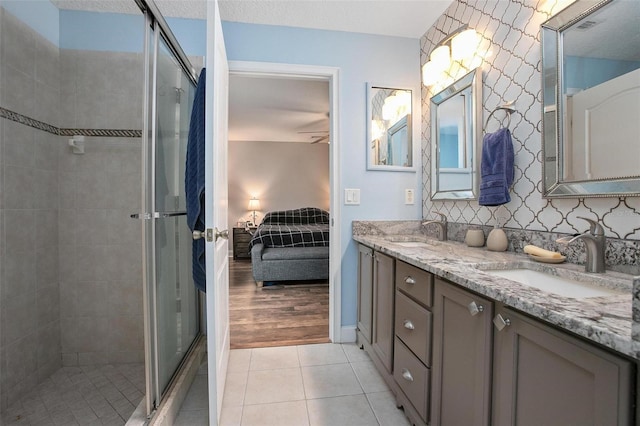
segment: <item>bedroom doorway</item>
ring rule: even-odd
[[[232,348],[303,344],[340,341],[339,198],[337,188],[337,137],[337,68],[231,61],[230,66],[229,134],[229,230],[235,228],[236,243],[230,241],[230,315]],[[329,279],[325,281],[312,281],[283,286],[278,285],[258,290],[253,279],[246,243],[250,236],[242,229],[247,221],[259,224],[267,211],[292,209],[302,207],[317,207],[331,212]],[[235,102],[252,113],[261,113],[263,117],[236,121],[234,114]],[[258,212],[248,211],[249,199],[258,198],[260,205]],[[272,104],[265,108],[260,96],[273,95]],[[292,319],[298,326],[286,325],[287,318]],[[273,319],[279,311],[282,320]],[[279,327],[281,333],[270,333]],[[253,328],[256,338],[249,336]],[[240,128],[242,132],[234,132],[234,128]]]

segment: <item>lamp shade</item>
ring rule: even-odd
[[[456,60],[462,60],[471,58],[475,55],[480,39],[479,34],[473,29],[468,29],[456,35],[451,41],[451,57]]]
[[[441,75],[441,71],[436,70],[434,66],[433,62],[428,62],[423,65],[422,70],[422,78],[424,86],[430,86],[436,83]]]
[[[441,72],[445,70],[449,67],[451,59],[450,56],[450,49],[448,45],[442,45],[433,50],[430,55],[430,61],[438,72]]]
[[[251,211],[261,210],[260,209],[260,202],[258,199],[254,198],[251,198],[248,205],[248,210]]]

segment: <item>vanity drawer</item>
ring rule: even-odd
[[[423,365],[397,337],[395,341],[394,364],[394,379],[424,421],[428,423],[428,411],[429,391],[430,370]]]
[[[396,292],[395,317],[395,333],[420,360],[428,366],[431,364],[431,341],[432,313],[412,300],[401,292]]]
[[[433,275],[430,273],[401,261],[396,261],[396,287],[420,303],[427,307],[432,307],[433,282]]]

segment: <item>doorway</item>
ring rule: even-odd
[[[286,143],[277,143],[275,137],[269,134],[259,134],[254,140],[280,145],[282,150],[289,146],[297,153],[305,149],[325,157],[324,183],[317,183],[323,180],[321,173],[310,167],[304,169],[310,174],[319,173],[318,177],[308,177],[307,183],[296,182],[302,190],[298,199],[286,199],[286,193],[268,197],[276,191],[269,192],[270,178],[263,179],[262,189],[268,194],[260,201],[261,207],[255,221],[258,225],[265,213],[271,210],[285,210],[304,207],[318,207],[330,211],[330,259],[328,289],[325,282],[325,322],[325,341],[340,342],[340,274],[339,251],[340,244],[339,227],[339,195],[337,189],[338,164],[337,159],[338,134],[337,129],[337,102],[338,70],[334,68],[281,64],[230,61],[230,80],[242,78],[255,82],[268,82],[276,87],[279,82],[296,82],[316,89],[309,89],[308,96],[316,99],[324,86],[325,110],[311,102],[304,107],[294,101],[295,106],[286,111],[298,126],[288,136],[279,135]],[[263,196],[259,190],[254,194],[251,188],[232,188],[230,178],[229,205],[229,229],[241,227],[247,219],[253,223],[253,213],[247,210],[249,199]],[[247,291],[257,292],[251,272],[251,261],[231,263],[230,278],[244,280]],[[294,286],[302,295],[302,304],[314,293],[322,293],[322,284],[318,282],[304,282]],[[292,335],[290,344],[315,343],[321,341],[316,329],[310,333],[307,343]],[[244,142],[241,158],[245,159],[252,154],[260,158],[259,152],[251,150],[249,144]],[[304,192],[307,185],[320,193],[321,201],[315,200]],[[230,173],[232,160],[233,131],[230,124]],[[295,180],[301,175],[299,171],[287,178]],[[302,157],[293,154],[293,162]],[[233,200],[234,194],[240,194],[239,200]],[[257,318],[250,318],[247,322],[260,320]],[[265,145],[261,145],[260,150],[264,153]],[[260,292],[279,291],[275,290],[260,290]],[[238,207],[234,210],[234,202]],[[286,109],[282,104],[279,108]]]

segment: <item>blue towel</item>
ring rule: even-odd
[[[491,206],[501,205],[507,203],[511,200],[509,191],[514,178],[514,151],[510,132],[508,128],[502,128],[495,132],[485,135],[483,142],[481,162],[481,176],[479,202],[480,205]]]
[[[205,195],[205,97],[206,75],[205,69],[201,70],[196,90],[191,114],[186,159],[185,182],[187,223],[191,231],[197,230],[204,231],[205,227],[204,199]],[[192,261],[192,271],[195,287],[202,291],[206,291],[205,244],[205,239],[193,240]]]

